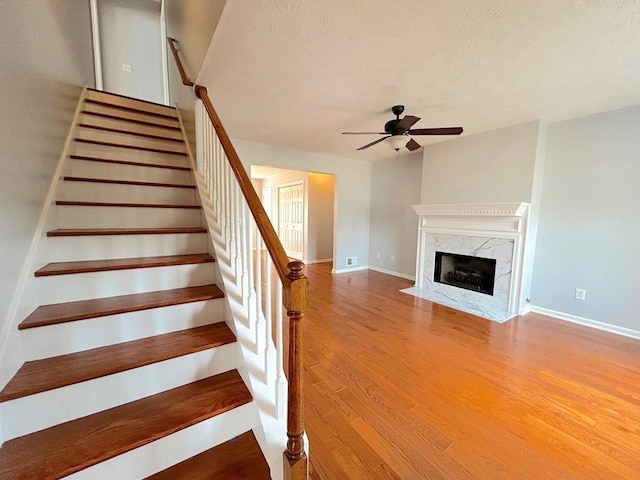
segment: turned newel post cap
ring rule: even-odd
[[[295,260],[288,263],[287,266],[290,271],[287,276],[291,281],[298,280],[296,279],[304,278],[303,270],[305,266],[303,262],[298,260]]]
[[[289,271],[287,275],[290,285],[284,290],[283,295],[284,304],[290,317],[293,316],[300,317],[302,313],[308,306],[308,282],[303,272],[304,267],[304,263],[298,260],[288,262],[288,266]]]

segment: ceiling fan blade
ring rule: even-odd
[[[411,151],[414,151],[420,148],[422,146],[413,139],[412,139],[406,144],[406,148]]]
[[[404,133],[420,120],[420,117],[410,116],[412,115],[407,115],[396,125],[395,132],[398,133]]]
[[[408,132],[409,135],[460,135],[463,131],[463,127],[449,127],[445,128],[430,128],[410,130]]]
[[[342,134],[351,135],[368,134],[372,134],[387,135],[387,133],[385,132],[342,132]]]
[[[381,142],[387,138],[389,138],[389,136],[388,136],[376,140],[372,142],[357,149],[359,152],[359,150],[363,150],[372,146],[376,144]]]

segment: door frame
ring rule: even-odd
[[[277,233],[279,237],[280,229],[280,188],[285,188],[297,185],[302,185],[303,193],[303,226],[302,230],[303,234],[302,243],[302,257],[300,260],[306,263],[307,261],[308,229],[308,186],[305,179],[302,179],[291,182],[275,185],[276,193],[272,198],[276,204],[276,208],[271,210],[275,213]]]

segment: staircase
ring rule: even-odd
[[[269,469],[253,432],[260,428],[259,410],[248,388],[242,359],[210,239],[203,218],[180,124],[174,108],[86,89],[68,154],[47,222],[52,225],[38,246],[30,292],[39,305],[18,324],[26,361],[0,393],[0,418],[4,443],[0,449],[0,479],[190,479],[231,478],[256,480],[270,478]]]

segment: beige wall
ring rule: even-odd
[[[44,203],[83,83],[94,84],[89,2],[85,0],[3,0],[0,5],[0,112],[0,247],[3,257],[0,274],[0,348],[3,369],[10,367],[5,348],[9,332],[14,330],[10,309]]]

